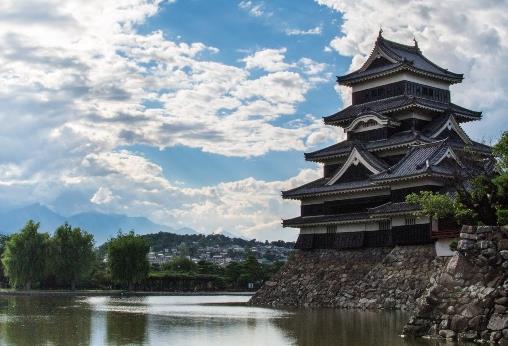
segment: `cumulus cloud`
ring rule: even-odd
[[[284,61],[287,48],[281,48],[279,49],[264,49],[256,52],[252,55],[245,57],[242,61],[244,62],[247,69],[259,68],[269,72],[274,72],[281,71],[287,69],[291,66]]]
[[[351,70],[356,69],[365,61],[371,50],[380,26],[385,37],[403,43],[412,44],[413,35],[418,40],[419,46],[425,55],[440,65],[458,73],[464,73],[465,79],[461,85],[452,87],[452,97],[454,102],[467,107],[485,112],[481,126],[471,124],[466,126],[471,135],[477,139],[484,137],[497,137],[505,127],[498,124],[504,124],[505,110],[508,106],[508,102],[505,96],[508,91],[508,66],[505,62],[508,58],[508,42],[502,38],[508,35],[506,20],[508,5],[507,1],[447,1],[431,0],[422,2],[416,1],[386,0],[382,1],[356,0],[316,0],[316,2],[341,13],[344,20],[340,28],[340,34],[330,42],[330,47],[342,55],[352,57]],[[350,102],[347,93],[343,100]]]
[[[280,60],[265,64],[253,58],[250,68],[229,65],[204,58],[219,50],[199,42],[177,42],[167,39],[161,31],[140,34],[136,29],[159,10],[160,0],[86,0],[50,1],[41,4],[8,0],[0,3],[0,111],[0,205],[5,206],[42,202],[66,214],[100,207],[102,211],[148,216],[161,223],[188,225],[204,231],[222,227],[247,235],[257,225],[271,225],[289,210],[296,211],[294,204],[280,202],[280,189],[310,173],[306,171],[287,181],[268,182],[251,179],[192,189],[168,180],[161,167],[139,153],[122,149],[136,144],[161,148],[186,146],[221,155],[248,157],[262,155],[272,151],[303,150],[316,143],[314,134],[323,131],[320,119],[308,116],[295,123],[293,115],[309,90],[319,83],[324,67],[312,60],[286,61],[285,50],[279,50]],[[262,9],[261,3],[244,2],[254,14]],[[260,68],[263,72],[252,77],[251,68]],[[236,214],[225,212],[230,207]]]
[[[90,201],[95,204],[107,204],[112,202],[115,198],[112,192],[109,188],[101,186],[92,197]]]
[[[322,31],[322,27],[320,26],[318,26],[307,30],[297,29],[286,29],[285,32],[288,36],[297,36],[316,35],[321,35]]]

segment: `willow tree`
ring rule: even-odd
[[[92,235],[78,228],[72,228],[69,224],[65,224],[57,228],[52,238],[51,247],[51,269],[57,279],[62,283],[68,286],[73,290],[80,281],[90,275],[94,260],[94,254],[93,250],[94,242]]]
[[[2,262],[11,286],[16,287],[22,286],[28,290],[42,279],[46,270],[46,263],[48,256],[49,235],[45,233],[38,233],[39,223],[29,220],[20,232],[13,234],[6,243],[4,252],[2,256]]]
[[[136,235],[132,231],[126,234],[119,233],[117,237],[110,240],[107,247],[108,263],[111,273],[112,279],[118,283],[126,285],[131,291],[135,284],[140,282],[145,279],[148,274],[149,266],[147,255],[149,251],[149,244],[143,237]]]

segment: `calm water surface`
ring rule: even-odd
[[[0,297],[0,344],[5,345],[183,345],[187,346],[200,345],[374,345],[429,345],[424,340],[404,340],[398,336],[407,316],[400,313],[388,313],[358,312],[322,309],[316,310],[281,310],[244,306],[237,304],[248,301],[248,296],[225,296],[155,296],[122,298],[110,297]]]

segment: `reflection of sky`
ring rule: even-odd
[[[148,315],[148,322],[140,321],[147,324],[145,335],[147,344],[157,345],[284,345],[292,343],[279,328],[273,325],[273,319],[287,317],[289,312],[272,309],[237,305],[208,305],[213,304],[230,303],[234,304],[247,302],[250,296],[175,296],[151,297],[114,298],[106,297],[91,297],[86,299],[93,311],[92,324],[92,341],[100,345],[107,340],[103,326],[107,325],[106,320],[106,314],[119,314],[128,315],[135,324],[136,319],[144,319]],[[108,315],[108,318],[114,318],[113,315]]]
[[[243,305],[250,296],[217,296],[158,296],[119,298],[107,297],[87,297],[77,298],[52,296],[36,297],[0,297],[0,316],[10,316],[0,319],[0,345],[143,345],[167,345],[204,346],[211,345],[232,346],[255,345],[283,345],[316,346],[325,345],[386,346],[429,345],[428,341],[422,339],[406,341],[398,336],[408,316],[397,312],[373,312],[330,309],[306,309],[286,310],[262,308]]]

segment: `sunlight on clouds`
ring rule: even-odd
[[[203,231],[222,228],[250,236],[259,228],[272,239],[279,239],[280,216],[294,216],[297,204],[280,200],[280,190],[318,176],[317,170],[304,170],[288,181],[259,181],[252,178],[200,188],[188,188],[167,179],[161,167],[140,154],[119,149],[138,144],[161,148],[183,146],[221,155],[247,157],[263,155],[271,151],[305,150],[327,138],[331,130],[324,128],[321,120],[311,116],[295,119],[294,114],[310,90],[326,79],[328,66],[307,58],[288,62],[285,48],[261,50],[245,57],[240,67],[204,59],[220,50],[199,42],[175,42],[167,39],[162,31],[140,34],[136,28],[158,12],[161,0],[91,0],[45,1],[44,5],[35,1],[3,1],[0,5],[0,43],[4,48],[0,53],[0,162],[0,204],[16,205],[40,202],[51,205],[66,193],[74,194],[72,206],[60,203],[65,214],[100,207],[102,211],[148,216],[163,224],[191,226]],[[253,16],[269,16],[262,2],[244,1],[239,6]],[[259,69],[263,73],[253,74],[251,69]]]
[[[483,110],[484,116],[481,126],[466,124],[465,126],[473,137],[481,140],[485,132],[500,134],[505,128],[499,127],[499,123],[504,123],[505,110],[508,106],[508,102],[505,96],[508,91],[508,66],[505,62],[508,58],[508,41],[502,38],[508,37],[508,27],[506,23],[506,14],[508,10],[508,3],[496,1],[449,1],[431,0],[422,2],[410,1],[390,1],[348,0],[314,0],[318,3],[341,13],[344,19],[337,36],[330,43],[330,47],[342,55],[352,57],[350,71],[360,67],[370,53],[379,30],[382,25],[384,37],[401,43],[412,44],[413,35],[418,41],[419,46],[425,55],[443,67],[457,73],[464,73],[465,78],[462,84],[452,87],[453,102],[475,110]],[[342,99],[349,102],[350,96],[346,93]]]

